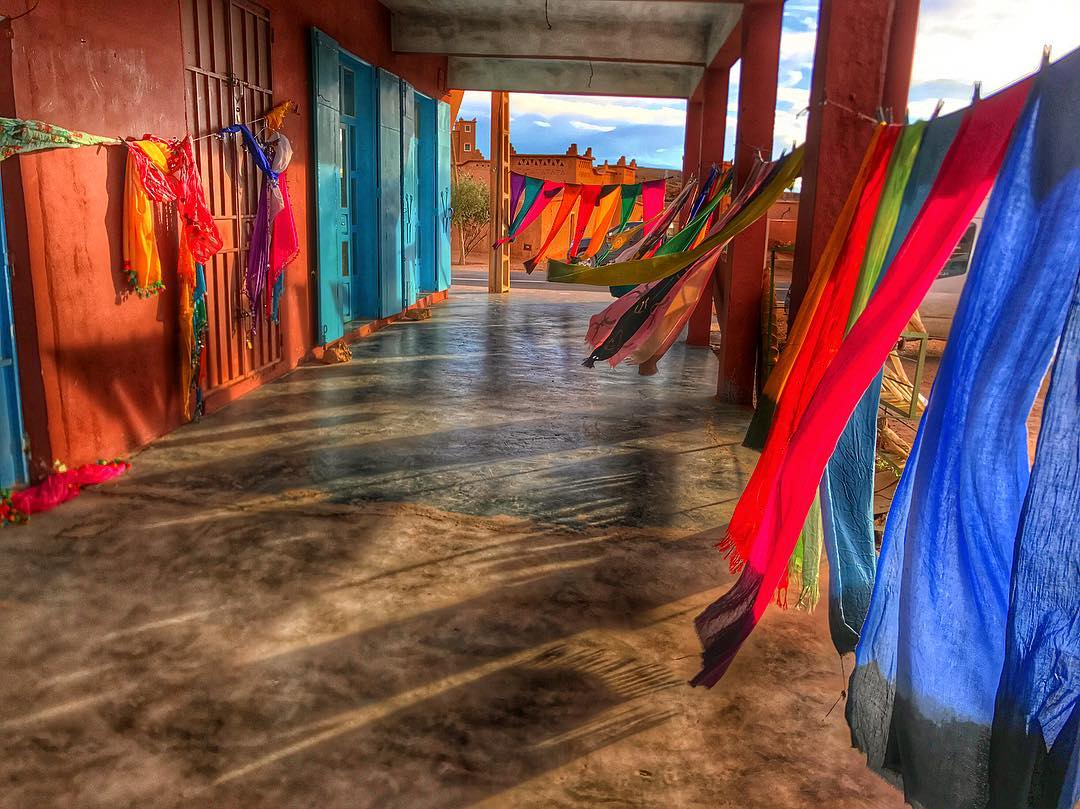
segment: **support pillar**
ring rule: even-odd
[[[868,116],[876,116],[879,107],[891,111],[893,120],[903,121],[910,82],[919,4],[917,0],[886,0],[870,3],[860,0],[832,0],[821,7],[812,80],[803,177],[791,289],[790,317],[793,321],[823,249],[850,188],[872,134],[872,125],[837,104]],[[824,105],[826,98],[837,103]]]
[[[723,167],[728,107],[730,66],[709,68],[706,72],[703,81],[703,100],[699,139],[700,151],[698,177],[704,180],[713,164]],[[714,307],[714,295],[702,296],[689,321],[687,345],[697,347],[709,347]]]
[[[732,241],[727,262],[721,263],[722,301],[720,364],[717,394],[722,401],[751,406],[754,402],[756,361],[760,336],[761,301],[766,255],[767,222],[763,218],[747,228]],[[779,51],[782,22],[782,3],[775,1],[744,6],[742,25],[741,68],[735,148],[734,187],[737,191],[745,183],[756,159],[771,160],[777,89]]]
[[[702,114],[703,102],[690,99],[687,103],[682,170],[683,182],[688,182],[691,176],[700,176],[700,167],[702,124]]]
[[[507,234],[510,222],[510,151],[509,128],[509,93],[498,91],[491,93],[490,191],[491,209],[491,239],[493,243]],[[490,256],[488,285],[489,293],[504,293],[510,291],[510,244],[507,242],[493,249]]]

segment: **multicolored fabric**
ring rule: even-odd
[[[278,179],[274,189],[280,197],[280,210],[272,221],[270,251],[267,284],[273,295],[266,296],[266,314],[275,323],[279,322],[280,301],[284,288],[284,268],[299,255],[299,239],[290,199],[287,178],[287,170],[292,158],[293,152],[290,141],[281,133],[277,133],[268,141],[273,153],[272,170],[278,173]]]
[[[37,120],[0,117],[0,161],[12,156],[38,150],[101,145],[118,145],[123,142],[118,138],[93,135],[75,130],[71,130]]]
[[[516,213],[518,204],[525,188],[525,176],[512,171],[510,181],[510,204],[509,213],[512,222]]]
[[[544,260],[551,245],[564,226],[578,202],[581,195],[582,185],[569,184],[564,188],[559,209],[541,246],[535,254],[523,263],[528,274],[532,273],[540,261]]]
[[[605,191],[605,187],[590,184],[581,186],[578,216],[574,233],[568,251],[568,258],[577,255],[580,244],[593,217],[602,195]],[[611,193],[611,187],[607,187],[607,193]]]
[[[829,618],[832,641],[840,654],[853,652],[869,605],[877,559],[873,512],[878,403],[880,395],[880,377],[875,377],[850,418],[822,477],[819,494],[806,522],[820,524],[830,566]],[[886,252],[893,237],[905,193],[922,141],[926,124],[919,122],[904,128],[894,149],[875,219],[871,229],[848,317],[848,330],[857,320],[880,277]]]
[[[250,334],[255,335],[259,319],[257,314],[264,306],[263,300],[270,273],[271,240],[274,223],[284,207],[284,198],[279,187],[279,171],[275,170],[272,153],[268,152],[245,124],[235,124],[220,130],[224,134],[241,133],[247,151],[251,155],[262,175],[259,196],[249,241],[245,278],[245,289],[252,312]],[[286,166],[291,158],[291,144],[279,133],[275,136],[284,149],[283,159]]]
[[[621,187],[621,203],[619,221],[618,227],[620,230],[626,227],[630,220],[634,210],[638,203],[642,193],[642,184],[638,183],[636,184],[623,184]]]
[[[550,260],[548,268],[548,281],[605,286],[621,284],[640,284],[661,279],[688,268],[760,217],[785,188],[789,187],[801,173],[804,151],[801,146],[774,163],[773,175],[767,183],[771,193],[762,193],[731,217],[713,227],[703,242],[694,250],[647,259],[627,261],[601,267],[587,267]]]
[[[167,176],[169,153],[159,141],[146,136],[143,140],[127,142],[128,150],[124,197],[123,224],[123,270],[133,290],[141,297],[152,296],[164,289],[160,257],[157,245],[154,223],[154,202],[171,202],[177,198]]]
[[[916,259],[911,248],[922,226],[938,226],[960,236],[995,176],[968,177],[964,187],[949,181],[959,154],[972,154],[994,166],[1010,132],[1016,131],[991,197],[971,268],[929,402],[890,511],[870,610],[858,648],[847,713],[854,741],[873,768],[901,779],[908,802],[931,809],[1072,806],[1077,796],[1063,790],[1071,760],[1075,759],[1078,678],[1074,670],[1080,634],[1076,606],[1078,439],[1074,335],[1066,324],[1073,295],[1062,295],[1062,281],[1075,289],[1080,265],[1080,235],[1074,226],[1080,209],[1080,156],[1072,113],[1080,99],[1080,54],[1046,68],[1038,77],[1018,125],[1011,126],[1033,82],[1029,80],[975,105],[962,125],[927,202],[863,318],[868,318],[905,262]],[[1029,474],[1026,421],[1057,344],[1062,345],[1036,454],[1036,470]],[[912,293],[922,295],[945,256],[923,272]],[[932,220],[927,213],[945,191],[955,192]],[[974,199],[960,211],[950,204],[961,191]],[[854,340],[863,326],[862,318],[851,332]]]
[[[587,260],[597,255],[604,245],[608,233],[615,218],[619,213],[622,200],[619,185],[603,186],[601,196],[593,215],[589,232],[589,241],[587,247],[577,258],[581,260]],[[551,267],[554,261],[549,261],[548,273],[550,278]]]
[[[664,202],[666,194],[667,182],[664,178],[642,183],[642,191],[641,195],[642,205],[642,220],[647,230],[665,208]]]
[[[761,458],[734,514],[722,547],[746,562],[736,586],[698,616],[695,623],[704,647],[703,667],[692,683],[711,686],[721,677],[784,581],[790,556],[828,460],[853,409],[966,228],[993,181],[1031,83],[1025,82],[978,103],[966,116],[929,197],[878,290],[842,345],[833,344],[833,326],[822,328],[806,345],[817,350],[800,352],[777,408],[777,416]],[[855,274],[845,271],[851,263],[842,255],[828,283],[839,288],[825,293],[818,314],[839,322],[842,333],[854,288]],[[883,185],[884,165],[898,134],[890,126],[878,141],[889,145],[873,162],[868,187]],[[855,231],[865,214],[860,209],[852,222]]]
[[[656,362],[671,344],[692,313],[698,299],[711,288],[712,276],[722,249],[739,231],[724,231],[726,224],[741,219],[746,224],[751,223],[742,214],[749,208],[765,210],[760,204],[761,198],[778,197],[786,180],[785,172],[777,170],[785,164],[783,158],[779,161],[755,166],[740,192],[717,225],[718,231],[727,233],[725,240],[715,244],[714,249],[689,267],[659,281],[644,284],[620,298],[591,320],[588,339],[595,349],[583,364],[590,368],[599,360],[608,360],[613,367],[623,360],[641,363],[651,359]]]
[[[529,205],[530,188],[533,178],[526,178],[525,200],[520,211],[512,224],[508,235],[501,238],[495,243],[496,247],[507,242],[513,241],[517,236],[537,220],[553,199],[561,193],[565,184],[553,181],[541,181],[541,186]]]
[[[831,276],[838,256],[843,246],[877,154],[877,142],[884,130],[879,125],[873,132],[850,190],[811,275],[810,283],[789,331],[785,346],[767,379],[743,441],[743,446],[759,450],[763,449],[775,412],[777,402],[791,372],[792,364],[803,348],[810,325],[814,319],[827,282]]]

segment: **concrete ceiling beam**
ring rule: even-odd
[[[658,26],[644,21],[607,26],[584,26],[572,20],[553,18],[551,28],[510,18],[479,19],[395,14],[392,19],[392,48],[399,52],[434,53],[461,56],[520,57],[648,63],[664,63],[705,66],[718,46],[709,50],[718,26]],[[729,26],[724,25],[724,39]]]
[[[682,98],[688,98],[703,76],[703,68],[683,65],[643,64],[576,60],[450,56],[448,60],[448,85],[461,90],[500,90],[520,92],[612,95]]]

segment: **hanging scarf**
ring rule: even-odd
[[[621,318],[625,315],[663,279],[632,287],[618,296],[617,300],[591,318],[585,342],[594,348],[599,348],[610,336]],[[737,198],[724,214],[730,219],[757,191],[768,174],[771,164],[758,164],[753,169]],[[621,334],[616,344],[611,344],[605,351],[606,356],[598,356],[594,359],[608,359],[616,353],[625,341],[630,338],[644,320],[639,320],[633,329],[627,331],[625,326],[619,330]],[[650,298],[650,312],[664,301],[662,296],[658,298]],[[686,186],[680,196],[682,200],[681,207],[689,193],[691,186]],[[668,209],[673,218],[678,209]],[[668,286],[669,291],[673,288]]]
[[[814,319],[827,282],[831,277],[838,256],[848,234],[853,217],[861,199],[877,152],[877,143],[884,129],[877,127],[871,137],[851,188],[811,276],[810,284],[803,298],[778,361],[768,376],[743,442],[745,447],[762,450],[775,413],[776,404],[791,372],[792,362],[801,353],[811,323]]]
[[[626,261],[643,256],[665,237],[668,229],[683,208],[693,192],[696,182],[693,178],[689,183],[681,189],[680,193],[662,212],[652,219],[647,216],[637,233],[628,230],[625,240],[621,235],[612,240],[613,248],[622,250],[614,258],[611,263]]]
[[[642,201],[642,219],[647,233],[651,223],[661,214],[665,207],[664,202],[666,194],[667,182],[664,178],[642,183],[641,197]]]
[[[807,522],[820,520],[830,568],[829,621],[833,643],[840,655],[854,651],[869,603],[877,560],[873,512],[878,406],[881,383],[880,373],[864,393],[839,440],[823,476],[815,505],[819,507],[820,517],[809,516]],[[920,122],[904,128],[894,150],[876,216],[871,230],[847,321],[849,329],[861,314],[872,290],[881,276],[885,255],[894,234],[902,203],[927,125]]]
[[[295,259],[299,252],[299,240],[289,195],[286,171],[292,159],[293,152],[290,141],[280,132],[271,137],[270,145],[273,149],[272,170],[278,173],[278,181],[275,188],[280,197],[280,211],[272,220],[269,268],[267,283],[273,294],[266,301],[266,315],[275,323],[279,322],[280,301],[284,288],[284,272],[286,265]]]
[[[991,198],[973,261],[930,400],[890,511],[870,610],[859,645],[847,713],[854,743],[866,752],[871,768],[902,775],[908,800],[931,809],[982,809],[994,791],[993,806],[1055,805],[1056,801],[1029,802],[1028,780],[1034,776],[1038,789],[1063,780],[1065,765],[1046,758],[1033,771],[1033,731],[1050,733],[1038,742],[1053,746],[1058,704],[1041,713],[1041,698],[1063,681],[1075,688],[1076,675],[1064,673],[1036,683],[1039,656],[1076,655],[1068,637],[1035,635],[1029,618],[1049,618],[1038,601],[1045,597],[1057,607],[1075,591],[1075,574],[1061,595],[1034,568],[1024,566],[1025,548],[1015,542],[1029,480],[1026,421],[1065,321],[1069,298],[1061,293],[1062,269],[1073,284],[1080,264],[1080,239],[1074,226],[1080,205],[1080,161],[1070,117],[1080,95],[1080,57],[1059,62],[1040,73]],[[943,185],[959,195],[963,189],[947,181],[961,146],[979,146],[993,156],[1005,138],[974,123],[981,116],[987,124],[993,104],[998,130],[1008,123],[1000,98],[1018,107],[1033,82],[1029,80],[975,106],[962,125],[928,200],[867,311],[867,318],[901,270],[922,227],[950,227],[950,235],[965,228],[977,204],[927,220]],[[1039,555],[1076,543],[1056,520],[1070,512],[1059,490],[1034,508],[1049,520],[1038,527]],[[1017,753],[992,780],[988,765],[996,696],[1003,709],[996,751]],[[1009,635],[1009,589],[1022,598],[1013,602],[1018,635]],[[974,198],[989,189],[992,175],[975,183]],[[931,281],[946,255],[922,273]],[[1063,560],[1046,556],[1042,575]],[[1012,642],[1029,636],[1035,645],[1021,649]],[[1075,438],[1065,470],[1076,462]],[[928,285],[922,278],[912,291],[921,294]],[[968,137],[980,128],[984,133],[975,143]]]
[[[591,320],[588,340],[596,349],[583,364],[592,368],[596,361],[607,359],[613,366],[637,350],[636,361],[640,363],[651,358],[658,359],[656,352],[642,355],[643,346],[667,349],[692,313],[694,307],[684,308],[693,299],[694,305],[710,287],[713,272],[720,252],[734,236],[754,220],[747,215],[747,211],[765,212],[788,184],[791,163],[786,157],[774,162],[755,166],[740,192],[724,213],[715,230],[722,235],[722,240],[713,242],[712,250],[686,268],[658,281],[645,284],[618,299]],[[710,269],[705,273],[693,271],[707,265]]]
[[[625,184],[621,186],[621,205],[619,222],[618,227],[621,230],[626,227],[629,222],[635,207],[642,193],[642,184],[639,183],[635,184]]]
[[[518,173],[512,172],[510,179],[510,204],[509,211],[511,217],[514,217],[517,206],[520,200],[525,187],[525,176]]]
[[[767,212],[768,207],[801,174],[804,150],[801,146],[774,163],[774,178],[767,183],[774,193],[760,195],[731,218],[713,228],[705,240],[694,250],[641,260],[628,261],[599,268],[584,267],[551,260],[548,266],[548,281],[607,286],[618,284],[639,284],[663,278],[690,267],[707,254],[718,244],[722,244]]]
[[[592,220],[589,242],[584,252],[576,257],[581,260],[587,260],[598,254],[604,244],[615,217],[619,212],[621,201],[620,186],[616,185],[602,187],[601,196]],[[552,262],[549,261],[548,273],[550,278]]]
[[[560,206],[544,241],[537,253],[523,263],[528,274],[532,273],[539,262],[545,258],[549,247],[562,229],[571,214],[581,195],[582,185],[568,184],[564,189]]]
[[[563,189],[563,184],[552,181],[542,180],[538,178],[526,177],[522,205],[510,226],[508,234],[495,242],[493,248],[511,241],[536,220],[551,201]]]
[[[794,368],[777,408],[777,417],[763,454],[735,511],[723,547],[735,549],[746,564],[734,587],[695,619],[704,650],[702,671],[692,680],[695,685],[715,685],[783,582],[792,550],[831,452],[855,406],[989,190],[1031,83],[1023,82],[975,105],[965,117],[932,191],[879,288],[839,350],[823,339],[819,347],[828,364],[818,383],[817,350],[808,368]],[[845,324],[853,287],[851,283],[847,295],[833,295],[836,305],[822,305],[826,316]]]
[[[289,99],[274,106],[265,116],[265,127],[268,135],[273,135],[279,132],[283,127],[287,116],[291,113],[298,113],[299,109],[297,104]]]
[[[568,258],[576,256],[581,242],[598,206],[603,193],[611,193],[612,187],[589,184],[581,187],[578,217],[574,233],[567,254]]]
[[[93,135],[35,120],[0,117],[0,161],[12,156],[38,150],[100,145],[118,145],[123,142],[118,138]]]
[[[1000,809],[1022,805],[1029,795],[1036,795],[1037,804],[1068,809],[1080,803],[1080,783],[1067,772],[1080,761],[1080,724],[1077,713],[1080,702],[1080,681],[1075,670],[1080,638],[1076,618],[1080,613],[1080,590],[1076,585],[1080,562],[1080,366],[1080,283],[1078,279],[1046,400],[1031,479],[1020,519],[1005,639],[1005,660],[997,693],[990,745],[990,806]],[[1079,99],[1074,93],[1058,110],[1075,110]],[[1080,171],[1074,144],[1072,174]],[[1072,203],[1074,222],[1077,202],[1075,194]]]
[[[270,157],[247,126],[243,124],[235,124],[221,130],[222,134],[241,134],[246,148],[263,176],[249,243],[245,279],[245,289],[251,309],[251,320],[250,335],[255,335],[270,270],[270,248],[273,226],[278,214],[284,209],[284,198],[279,186],[279,172],[275,171]],[[288,150],[291,157],[291,146]]]
[[[123,249],[123,269],[134,291],[141,297],[150,297],[163,289],[161,262],[156,240],[153,202],[172,202],[177,198],[166,175],[169,155],[162,142],[145,135],[143,140],[127,141],[128,153],[125,183],[123,221],[124,228]]]
[[[713,163],[705,181],[702,185],[699,193],[691,207],[687,217],[688,221],[695,219],[701,208],[706,201],[710,196],[714,184],[718,178],[720,169]]]

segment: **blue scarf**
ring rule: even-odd
[[[1080,237],[1075,226],[1080,210],[1080,171],[1070,115],[1080,99],[1080,59],[1074,54],[1043,71],[1020,118],[991,199],[969,277],[924,418],[889,514],[875,588],[859,645],[847,711],[854,743],[866,753],[871,767],[902,780],[908,802],[926,809],[984,809],[990,799],[990,738],[1005,653],[1010,591],[1030,575],[1014,565],[1017,528],[1029,480],[1026,419],[1062,332],[1070,297],[1062,294],[1062,276],[1071,289],[1080,263]],[[1074,537],[1046,521],[1035,543],[1043,556]],[[1068,638],[1041,638],[1051,656],[1067,649]],[[1028,806],[1026,798],[995,805]],[[1055,592],[1050,597],[1060,600],[1072,595]],[[1078,463],[1075,449],[1067,465]]]
[[[877,433],[876,419],[880,398],[881,376],[880,372],[859,402],[838,442],[837,447],[823,475],[820,491],[824,541],[829,567],[829,615],[830,633],[835,647],[840,655],[854,651],[869,607],[877,563],[873,518],[874,480]],[[963,110],[931,121],[927,125],[904,194],[899,213],[877,284],[884,279],[893,258],[906,237],[916,216],[926,200],[941,165],[963,118]]]

